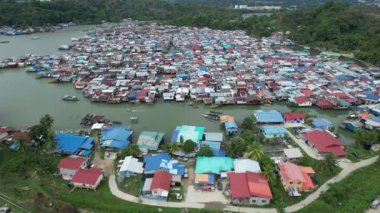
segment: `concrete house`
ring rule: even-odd
[[[71,180],[74,175],[78,170],[83,169],[87,166],[87,163],[88,159],[86,158],[78,157],[74,156],[71,156],[61,159],[58,165],[59,170],[61,175],[64,180]]]

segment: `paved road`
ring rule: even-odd
[[[117,197],[121,199],[136,203],[140,203],[146,205],[165,207],[180,208],[187,208],[204,209],[206,205],[206,204],[202,203],[182,202],[163,202],[147,200],[139,199],[139,198],[123,192],[118,189],[115,177],[115,175],[111,175],[109,178],[109,186],[112,194]],[[222,210],[229,211],[241,212],[254,213],[277,213],[277,209],[259,208],[255,208],[237,207],[229,205]]]
[[[325,183],[314,192],[307,197],[302,201],[296,204],[285,208],[285,212],[295,212],[299,210],[308,205],[317,199],[318,199],[321,193],[328,190],[330,188],[329,184],[336,183],[342,180],[358,169],[372,164],[376,162],[378,158],[378,156],[365,160],[355,163],[349,163],[347,162],[343,164],[340,165],[343,166],[343,170],[336,176]]]
[[[291,206],[286,207],[285,210],[287,212],[295,212],[303,208],[319,198],[320,194],[325,191],[329,190],[329,184],[336,183],[342,180],[358,169],[369,165],[376,162],[378,158],[378,156],[372,158],[355,163],[348,162],[340,163],[340,165],[343,169],[339,174],[325,183],[314,192],[307,197],[302,201],[298,203]],[[189,208],[202,209],[206,206],[204,203],[178,202],[162,202],[156,201],[142,200],[136,197],[129,194],[123,192],[118,189],[116,182],[115,175],[111,175],[109,178],[109,186],[112,194],[117,197],[121,199],[136,203],[139,203],[147,205],[164,207],[183,208]],[[228,205],[222,210],[227,211],[239,212],[256,213],[275,213],[278,211],[273,208],[256,208],[240,207]]]
[[[288,135],[296,142],[298,146],[302,148],[310,157],[315,159],[318,160],[322,160],[323,158],[322,156],[317,153],[317,151],[316,151],[305,143],[304,141],[296,137],[288,130],[287,131]]]

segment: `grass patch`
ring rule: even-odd
[[[175,202],[180,202],[184,200],[184,191],[182,186],[173,186],[175,187],[171,187],[169,192],[168,201]],[[183,198],[181,199],[177,199],[177,194],[181,194],[179,196]]]
[[[66,186],[66,182],[60,177],[55,177],[49,173],[35,172],[36,165],[28,165],[26,171],[20,172],[12,172],[7,169],[11,163],[22,157],[20,152],[12,152],[5,148],[0,150],[0,180],[1,192],[7,195],[24,208],[30,210],[30,212],[58,212],[61,207],[66,204],[71,204],[76,207],[91,212],[134,212],[159,212],[160,208],[164,213],[180,212],[180,209],[149,206],[122,200],[112,195],[108,187],[108,180],[104,180],[96,191],[81,189],[72,189]],[[214,212],[206,210],[189,209],[190,212]],[[12,208],[16,213],[17,208]],[[50,208],[49,204],[54,204]]]
[[[360,213],[365,212],[365,210],[369,208],[369,204],[379,195],[380,191],[379,176],[380,178],[380,163],[379,159],[376,163],[364,168],[359,169],[342,181],[338,183],[332,185],[330,189],[326,192],[322,194],[320,198],[301,210],[300,213],[314,213],[325,212],[344,213],[348,212],[353,213]]]
[[[380,154],[379,152],[375,152],[371,150],[367,150],[363,148],[364,147],[358,144],[352,144],[354,145],[346,146],[347,154],[347,158],[352,161],[354,162],[358,162],[358,161],[370,158],[379,154]]]
[[[135,175],[137,176],[126,177],[123,182],[123,184],[120,184],[119,189],[127,193],[135,196],[139,196],[140,194],[140,192],[143,186],[142,175]]]

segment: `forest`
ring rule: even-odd
[[[350,4],[330,2],[317,6],[302,7],[295,11],[282,10],[274,13],[270,16],[252,16],[246,19],[242,19],[242,11],[234,10],[221,4],[206,4],[201,1],[194,2],[188,1],[138,0],[57,0],[49,2],[32,1],[25,3],[18,3],[14,0],[5,0],[0,2],[0,26],[12,26],[21,27],[53,25],[59,23],[72,21],[78,24],[97,24],[103,21],[117,22],[125,18],[130,18],[138,20],[153,20],[165,24],[171,24],[181,26],[207,27],[225,30],[246,30],[249,34],[257,36],[267,36],[276,31],[289,31],[290,38],[299,43],[333,51],[341,51],[352,53],[358,58],[376,65],[380,65],[380,15],[379,11]]]

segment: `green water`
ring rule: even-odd
[[[75,130],[81,128],[80,123],[81,119],[88,113],[105,115],[108,119],[121,121],[133,129],[135,139],[142,130],[161,131],[166,132],[166,139],[170,138],[171,131],[178,125],[184,124],[205,126],[207,131],[222,131],[220,123],[203,118],[201,114],[210,110],[216,110],[202,104],[198,104],[196,109],[187,103],[167,102],[159,101],[152,105],[138,104],[121,104],[115,105],[92,103],[83,97],[80,90],[76,90],[72,84],[51,84],[46,80],[37,80],[33,74],[26,73],[24,69],[0,70],[0,126],[11,126],[24,129],[38,122],[39,118],[46,113],[52,115],[55,120],[55,129],[60,130]],[[0,40],[10,40],[9,44],[0,44],[0,58],[15,57],[26,53],[43,54],[53,53],[58,55],[57,47],[62,44],[69,44],[71,37],[80,37],[84,34],[83,30],[91,28],[87,26],[78,26],[51,33],[29,35],[12,37],[0,36]],[[216,109],[232,116],[240,123],[245,116],[252,115],[255,109],[275,109],[285,112],[291,110],[281,103],[269,106],[226,106]],[[314,108],[297,108],[303,111],[319,117],[325,117],[334,123],[337,128],[340,122],[346,117],[348,111],[324,111]],[[346,144],[352,143],[351,134],[340,130],[341,139]],[[77,102],[65,102],[60,99],[65,95],[75,95],[81,99]],[[130,123],[130,116],[136,116],[140,119],[137,124]],[[41,40],[30,40],[34,36],[38,36]]]

